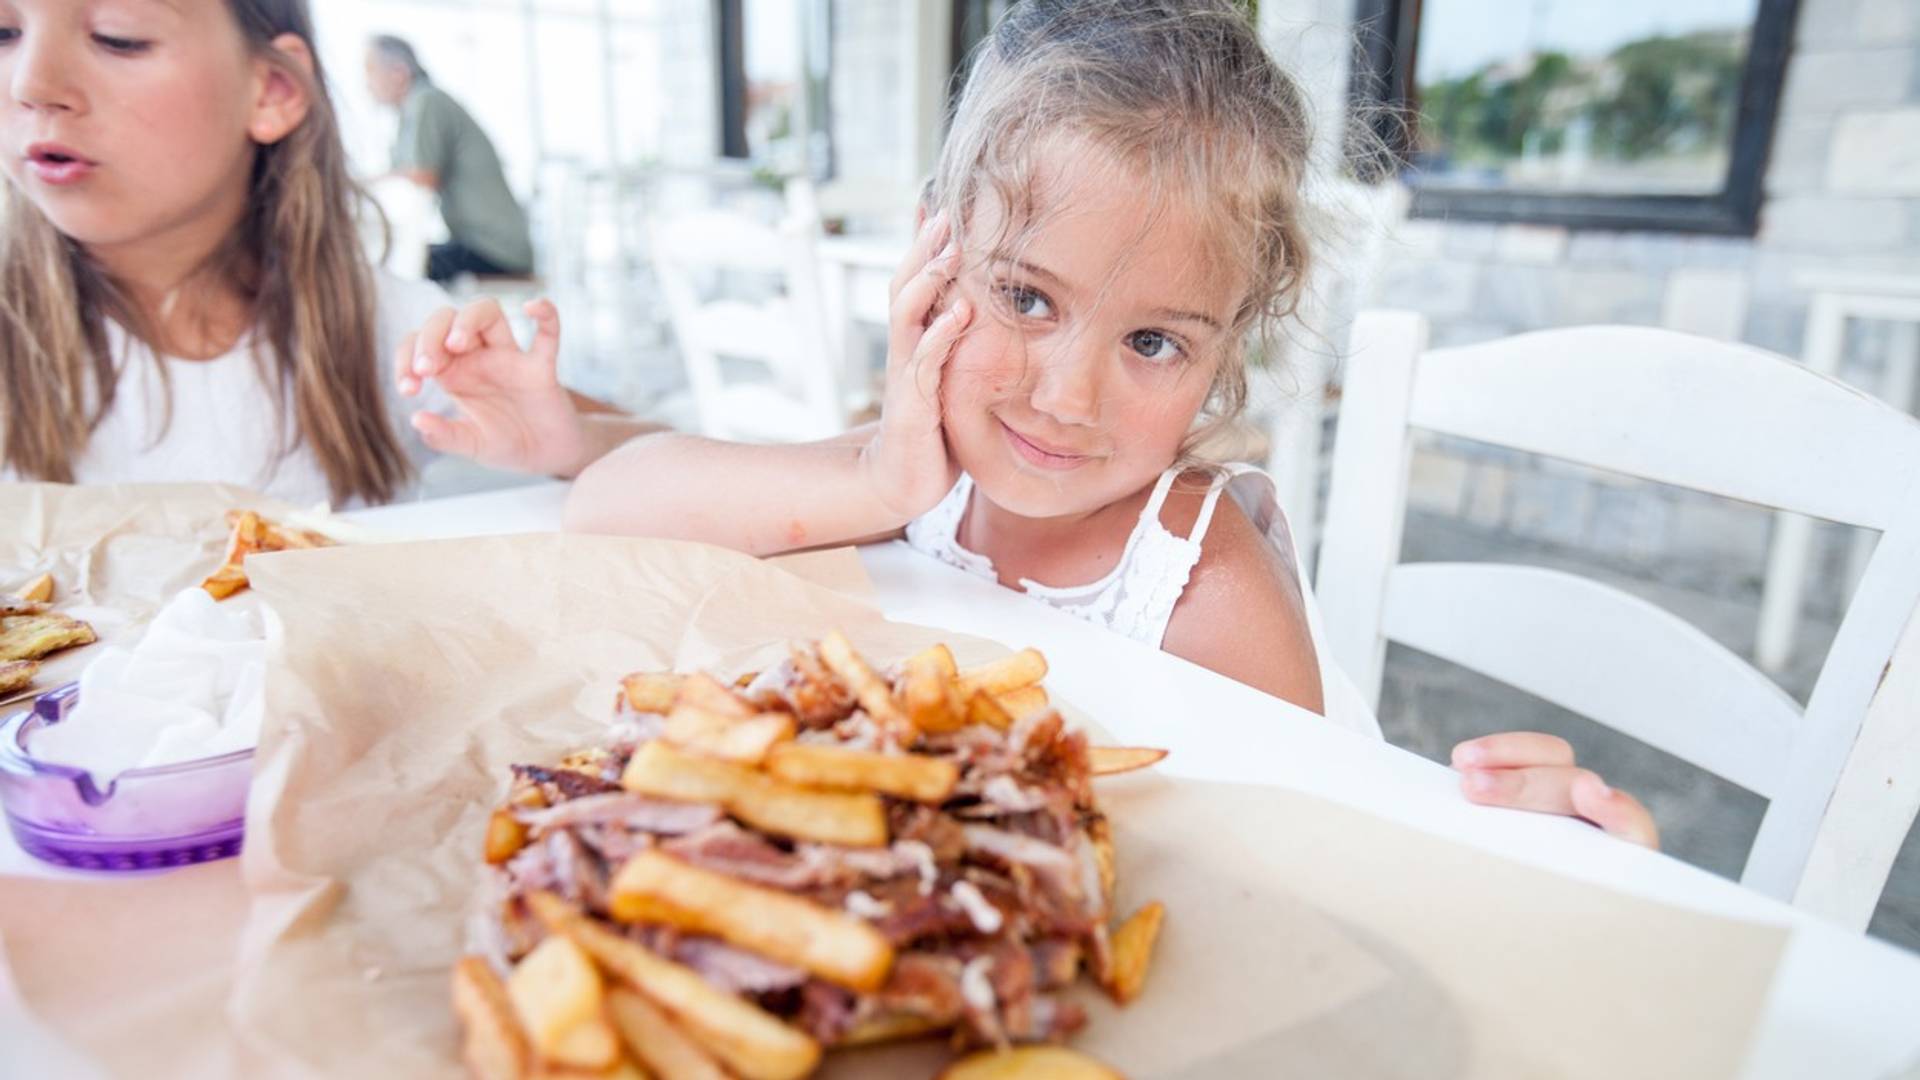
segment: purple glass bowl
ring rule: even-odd
[[[0,799],[12,834],[22,849],[43,861],[77,869],[126,872],[166,869],[232,857],[241,851],[246,797],[251,779],[253,750],[244,750],[191,762],[126,771],[101,790],[90,773],[73,767],[36,760],[25,749],[37,730],[62,722],[79,698],[76,684],[40,696],[32,709],[9,716],[0,725]]]

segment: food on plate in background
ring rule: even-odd
[[[0,662],[38,660],[66,649],[92,644],[97,638],[93,628],[84,622],[44,609],[36,613],[0,614]]]
[[[40,666],[37,661],[0,661],[0,699],[26,689],[30,685]]]
[[[43,573],[17,590],[14,595],[16,599],[31,603],[49,603],[54,599],[55,583],[51,573]]]
[[[205,580],[201,587],[217,600],[224,600],[250,586],[243,567],[245,556],[252,554],[333,546],[334,541],[316,532],[290,528],[273,522],[252,511],[232,511],[227,516],[232,529],[223,565]]]
[[[50,573],[42,573],[9,595],[0,596],[0,700],[5,700],[28,689],[40,669],[39,660],[60,651],[93,643],[97,638],[92,626],[77,620],[50,612],[56,584]]]
[[[1152,765],[1162,751],[1091,748],[1084,733],[1068,730],[1039,687],[1047,663],[1033,650],[964,672],[942,645],[880,672],[836,633],[813,646],[795,646],[777,667],[732,684],[704,675],[637,674],[624,679],[608,741],[547,766],[515,765],[509,794],[487,824],[484,855],[493,870],[478,952],[455,968],[453,996],[468,1070],[479,1078],[519,1078],[553,1074],[787,1080],[813,1074],[828,1049],[944,1034],[957,1049],[985,1048],[942,1075],[999,1080],[1046,1076],[1112,1078],[1118,1073],[1057,1044],[1086,1023],[1085,1010],[1065,994],[1083,971],[1123,1005],[1139,995],[1164,912],[1155,902],[1115,927],[1112,831],[1091,790],[1095,776]]]

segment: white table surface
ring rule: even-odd
[[[876,603],[888,617],[1042,650],[1050,659],[1049,687],[1101,722],[1118,740],[1170,748],[1163,772],[1200,779],[1275,785],[1318,795],[1448,839],[1621,891],[1706,912],[1790,927],[1790,940],[1744,1075],[1754,1080],[1885,1080],[1920,1062],[1920,956],[1828,924],[1676,860],[1609,839],[1589,827],[1568,820],[1471,806],[1459,794],[1452,771],[1394,747],[1335,729],[1320,718],[1176,658],[1112,634],[914,553],[900,544],[863,548],[862,561],[877,587]],[[559,484],[362,511],[347,517],[388,536],[421,539],[550,531],[556,527],[566,488]],[[0,838],[0,874],[49,873]],[[1207,717],[1205,726],[1169,727],[1169,717]]]

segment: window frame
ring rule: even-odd
[[[1787,63],[1792,50],[1799,0],[1758,0],[1737,106],[1726,176],[1720,191],[1700,195],[1546,192],[1500,187],[1469,191],[1429,187],[1408,178],[1412,217],[1471,221],[1552,225],[1581,229],[1683,232],[1751,237],[1757,233],[1766,169],[1772,148]],[[1410,129],[1419,119],[1410,113],[1421,0],[1355,0],[1354,25],[1360,41],[1349,90],[1357,121],[1384,142],[1392,160],[1386,169],[1351,144],[1349,158],[1356,173],[1371,181],[1384,172],[1407,172],[1411,162]]]

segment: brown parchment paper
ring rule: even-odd
[[[242,488],[211,484],[75,486],[47,484],[0,484],[0,591],[10,592],[43,573],[53,573],[56,583],[55,610],[89,622],[101,639],[96,645],[59,652],[46,659],[32,688],[9,698],[0,694],[0,705],[72,682],[105,644],[131,645],[176,592],[198,583],[220,565],[230,530],[224,515],[231,509],[246,507],[283,521],[298,514],[291,506]]]
[[[549,761],[598,735],[620,674],[645,667],[744,671],[775,660],[787,641],[839,628],[879,661],[946,639],[966,664],[1002,650],[942,632],[891,625],[856,601],[738,555],[689,545],[568,537],[523,537],[297,553],[262,559],[253,577],[275,612],[267,730],[258,764],[243,872],[254,895],[228,1015],[244,1075],[457,1076],[444,976],[465,938],[484,818],[514,761]],[[1124,1012],[1099,1005],[1079,1045],[1145,1078],[1290,1075],[1326,1077],[1715,1077],[1736,1073],[1782,946],[1783,932],[1675,910],[1571,882],[1293,793],[1142,778],[1110,784],[1125,903],[1161,897],[1171,909],[1148,993]],[[923,1044],[834,1060],[830,1076],[930,1076],[945,1053]]]

